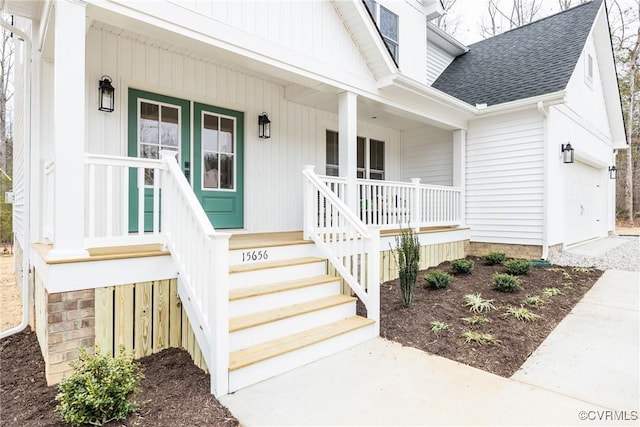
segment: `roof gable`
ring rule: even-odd
[[[589,2],[474,44],[469,46],[469,52],[456,58],[431,86],[473,105],[480,104],[494,105],[555,92],[565,89],[578,61],[603,0],[594,0]]]

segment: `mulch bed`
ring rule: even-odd
[[[169,349],[139,360],[146,376],[141,382],[142,391],[136,396],[136,402],[144,402],[137,411],[124,422],[110,422],[108,426],[219,426],[231,427],[239,425],[238,420],[210,394],[209,376],[195,366],[186,351],[177,349]],[[54,411],[56,404],[57,387],[47,387],[44,375],[44,364],[35,334],[28,328],[23,332],[6,338],[0,341],[0,425],[5,426],[35,427],[48,426],[67,426]]]
[[[509,377],[514,374],[529,356],[593,285],[604,272],[593,269],[588,270],[569,267],[533,267],[526,276],[520,276],[522,289],[512,293],[505,293],[494,290],[492,277],[495,272],[505,272],[503,265],[487,266],[479,257],[468,257],[476,262],[472,274],[456,275],[448,288],[438,290],[427,287],[424,278],[425,273],[434,269],[440,269],[451,273],[450,263],[446,262],[434,268],[420,272],[416,286],[413,306],[409,309],[403,307],[398,279],[381,284],[381,337],[470,365],[504,377]],[[542,307],[525,306],[543,318],[533,322],[526,322],[503,316],[508,306],[519,308],[528,295],[539,295],[543,288],[556,287],[564,293],[550,297]],[[474,315],[464,304],[464,295],[479,293],[486,299],[492,299],[496,310],[481,314],[489,318],[490,322],[482,325],[469,325],[460,319]],[[492,334],[500,343],[481,345],[466,342],[459,336],[468,330]],[[446,322],[449,327],[438,334],[430,330],[431,321]],[[364,312],[361,305],[358,312]]]

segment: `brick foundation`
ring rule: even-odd
[[[507,257],[513,258],[536,259],[540,259],[542,255],[542,246],[506,244],[477,242],[471,242],[467,254],[475,256],[484,256],[491,252],[504,252]]]
[[[58,383],[72,372],[68,363],[78,358],[80,347],[86,348],[88,352],[93,353],[95,340],[95,320],[94,305],[95,297],[94,290],[85,290],[50,294],[42,288],[38,293],[42,301],[37,301],[36,304],[41,304],[36,316],[37,331],[45,363],[45,374],[48,385],[53,385]]]

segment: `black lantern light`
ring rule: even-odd
[[[102,76],[99,82],[99,110],[107,112],[113,112],[115,103],[115,88],[111,85],[112,79],[108,76]]]
[[[270,138],[270,124],[271,122],[268,117],[267,113],[263,112],[259,117],[258,123],[259,125],[259,138],[263,139],[267,139]]]
[[[563,162],[566,163],[574,163],[574,150],[569,142],[566,144],[562,144],[561,148],[562,152]]]
[[[613,166],[611,166],[608,168],[609,174],[610,179],[615,180],[617,179],[617,169],[615,165]]]

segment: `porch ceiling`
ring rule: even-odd
[[[20,16],[34,20],[38,20],[40,16],[42,8],[45,2],[41,0],[0,0],[0,9],[9,14]]]

